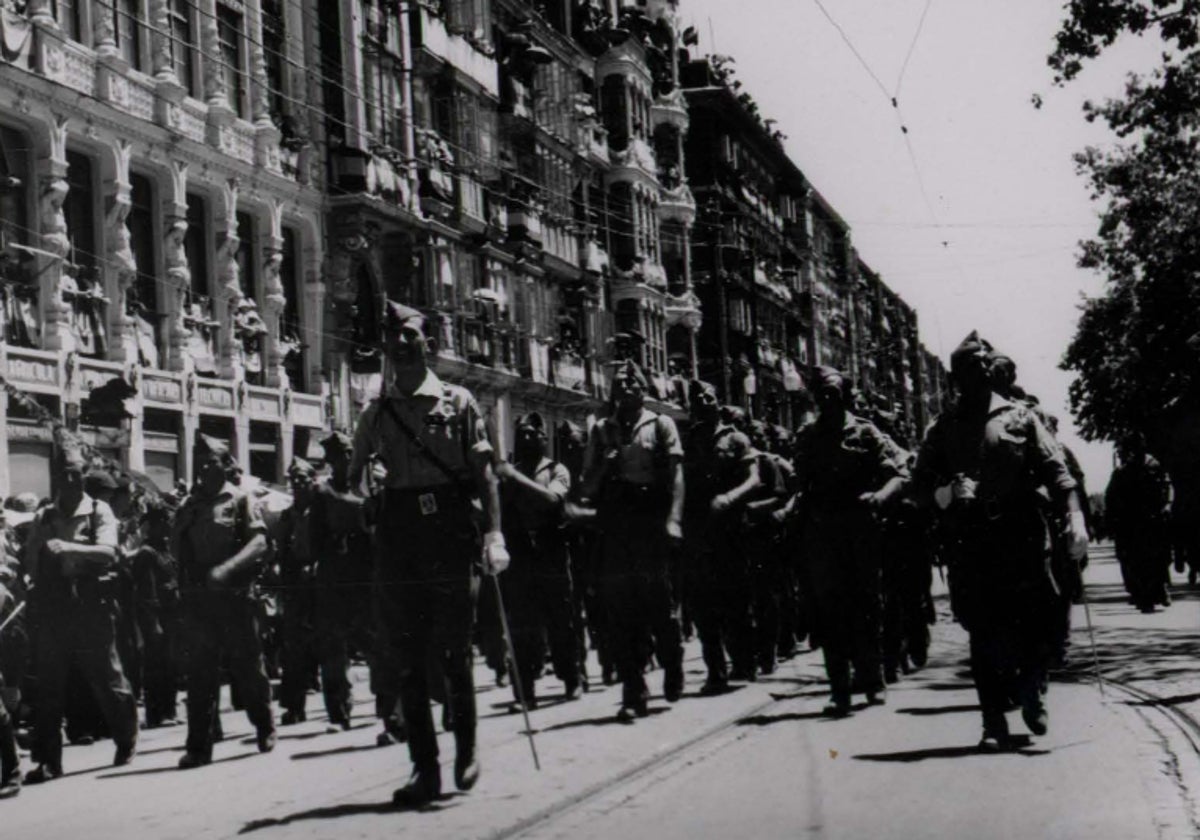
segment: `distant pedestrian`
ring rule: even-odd
[[[1106,511],[1125,588],[1135,606],[1144,613],[1152,613],[1157,605],[1167,606],[1171,603],[1168,588],[1172,541],[1169,479],[1153,455],[1149,455],[1140,439],[1132,437],[1119,446],[1120,464],[1114,469],[1105,494]]]

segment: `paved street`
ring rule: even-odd
[[[1051,734],[1014,753],[989,757],[975,754],[980,721],[965,666],[964,633],[947,620],[944,598],[929,667],[890,690],[886,706],[860,710],[845,722],[818,719],[825,697],[818,654],[808,653],[787,664],[774,676],[715,699],[694,696],[703,674],[696,643],[688,645],[689,694],[673,707],[655,697],[650,718],[628,727],[613,722],[619,690],[595,690],[574,704],[550,703],[533,713],[543,771],[535,773],[519,717],[508,712],[509,690],[493,688],[489,671],[478,669],[484,777],[471,795],[451,795],[423,813],[397,813],[389,807],[390,794],[408,772],[404,747],[378,748],[366,685],[358,685],[355,729],[327,735],[318,696],[309,696],[310,722],[283,729],[276,753],[259,756],[244,716],[226,710],[226,733],[211,766],[186,773],[176,771],[183,729],[147,731],[133,766],[112,770],[110,744],[67,749],[65,778],[0,805],[6,837],[69,837],[299,837],[590,837],[982,837],[1142,838],[1195,836],[1192,793],[1200,774],[1194,742],[1200,732],[1186,712],[1200,703],[1200,680],[1195,671],[1195,594],[1183,590],[1170,610],[1145,617],[1124,602],[1110,550],[1100,549],[1088,575],[1102,666],[1114,680],[1102,697],[1093,680],[1082,607],[1077,612],[1072,669],[1050,691]],[[442,735],[445,760],[452,758],[451,738]],[[541,689],[552,696],[559,687],[549,678]],[[1013,732],[1024,731],[1015,713]]]

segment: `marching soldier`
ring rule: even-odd
[[[317,533],[312,524],[312,504],[314,496],[315,469],[306,460],[296,457],[288,470],[294,504],[281,514],[279,526],[279,572],[282,618],[280,705],[284,710],[280,721],[284,726],[305,722],[307,692],[313,676],[315,660],[314,651],[316,608],[314,588],[314,565],[316,558],[313,543]]]
[[[385,392],[365,409],[355,433],[349,486],[357,487],[370,455],[377,454],[386,466],[381,515],[377,530],[376,595],[380,602],[382,656],[398,668],[399,688],[413,772],[408,784],[394,792],[394,804],[418,808],[441,795],[438,749],[430,704],[429,663],[436,656],[445,676],[456,751],[454,778],[459,790],[471,790],[481,773],[476,750],[476,709],[471,660],[471,643],[481,558],[487,574],[497,574],[509,564],[501,524],[498,488],[488,431],[475,400],[468,390],[442,382],[427,364],[426,318],[417,310],[388,301],[383,325],[386,357],[391,375]],[[476,518],[483,522],[482,553]],[[477,517],[474,500],[483,504]]]
[[[973,331],[951,355],[951,376],[959,394],[956,404],[930,427],[918,455],[913,482],[920,501],[932,500],[943,513],[952,534],[947,550],[951,552],[952,575],[957,578],[956,613],[970,634],[971,665],[983,715],[982,751],[997,751],[1009,745],[1009,732],[1005,713],[1011,696],[1021,703],[1023,720],[1035,736],[1046,733],[1049,721],[1044,702],[1046,675],[1056,620],[1058,590],[1050,569],[1050,534],[1037,490],[1046,489],[1056,511],[1066,519],[1070,556],[1077,560],[1086,549],[1086,528],[1073,481],[1055,441],[1029,408],[1015,404],[994,392],[989,365],[990,346]]]
[[[183,590],[184,624],[188,642],[187,685],[188,730],[185,753],[178,765],[183,770],[211,763],[214,723],[217,718],[222,657],[229,667],[234,687],[254,728],[259,752],[270,752],[276,744],[276,732],[270,706],[270,687],[265,669],[258,623],[258,606],[250,590],[268,549],[265,523],[249,495],[228,481],[229,450],[225,442],[200,434],[195,449],[196,487],[177,514],[172,535],[172,553],[178,562]]]
[[[536,708],[535,681],[540,672],[543,655],[543,637],[548,639],[554,672],[563,683],[566,700],[579,698],[581,665],[580,648],[573,615],[572,588],[566,538],[560,517],[570,488],[570,476],[565,465],[546,457],[547,436],[541,416],[534,411],[517,421],[513,463],[498,463],[504,531],[512,562],[500,579],[508,608],[515,654],[521,673],[514,676],[514,698],[518,696],[516,680],[520,679],[524,699],[530,708]]]
[[[137,706],[116,650],[116,620],[118,523],[109,506],[84,492],[84,458],[77,447],[65,443],[61,454],[58,495],[53,505],[41,510],[34,522],[25,550],[25,562],[34,580],[34,603],[38,620],[34,655],[40,690],[37,704],[35,760],[40,763],[26,778],[27,783],[45,782],[62,775],[62,726],[68,670],[74,660],[98,700],[116,746],[114,767],[129,763],[137,747]]]
[[[5,636],[0,636],[0,799],[10,798],[19,794],[22,781],[20,759],[16,737],[15,714],[19,705],[19,685],[24,673],[24,627],[18,624],[22,619],[14,616],[25,588],[22,582],[23,574],[19,560],[7,552],[9,536],[4,510],[0,507],[0,626],[9,621]]]
[[[144,658],[144,697],[147,728],[176,725],[177,666],[176,662],[180,596],[176,563],[169,553],[172,511],[164,501],[150,504],[144,516],[145,539],[132,558],[133,573],[138,594],[138,620],[145,647]]]
[[[839,718],[851,713],[851,664],[854,668],[854,681],[871,703],[882,701],[881,642],[881,551],[875,514],[902,485],[906,476],[904,465],[897,462],[885,437],[872,424],[849,413],[849,385],[840,373],[829,367],[817,367],[816,400],[819,412],[817,420],[799,432],[795,468],[802,509],[804,553],[812,595],[814,628],[824,652],[825,667],[831,686],[831,703],[825,712]]]
[[[311,507],[310,520],[313,554],[316,561],[316,623],[323,695],[330,725],[350,729],[352,696],[349,678],[349,653],[352,642],[356,642],[371,655],[372,682],[376,678],[372,634],[369,625],[370,609],[371,549],[362,497],[353,493],[349,480],[352,441],[347,434],[335,432],[321,442],[331,473],[329,480],[317,485]]]
[[[663,693],[669,703],[678,700],[684,688],[681,630],[672,599],[669,552],[681,542],[684,483],[682,464],[683,448],[673,419],[644,408],[647,379],[635,363],[628,360],[615,370],[610,413],[597,423],[590,438],[584,471],[583,496],[595,500],[601,536],[600,554],[612,649],[623,688],[622,703],[617,720],[627,723],[648,715],[648,693],[642,672],[649,659],[648,642],[653,639],[664,674]]]
[[[714,386],[696,379],[691,385],[689,402],[692,417],[685,453],[685,536],[687,580],[707,675],[701,694],[716,695],[728,689],[727,651],[732,656],[735,679],[749,679],[754,670],[748,553],[741,547],[741,519],[746,501],[760,488],[758,461],[747,436],[719,419],[719,404]]]

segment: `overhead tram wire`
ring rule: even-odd
[[[898,101],[900,90],[910,62],[924,27],[927,16],[932,5],[933,0],[926,0],[916,29],[909,46],[900,70],[892,97],[894,103]]]

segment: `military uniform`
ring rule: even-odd
[[[813,631],[822,648],[834,702],[841,712],[849,710],[852,663],[856,686],[871,698],[882,689],[881,652],[881,549],[879,527],[872,510],[860,499],[863,494],[876,491],[893,478],[904,474],[904,466],[895,460],[884,436],[872,424],[847,412],[841,425],[833,428],[820,421],[805,427],[798,435],[795,463],[797,484],[802,500],[803,555],[813,614]]]
[[[188,650],[186,675],[188,727],[185,757],[201,764],[211,760],[214,721],[218,714],[221,664],[227,664],[236,694],[257,732],[260,751],[267,751],[274,746],[274,723],[270,706],[270,687],[265,668],[259,625],[259,609],[252,592],[252,579],[232,580],[222,587],[213,587],[208,578],[210,572],[242,551],[254,538],[266,535],[266,527],[259,510],[247,493],[227,482],[215,495],[206,496],[197,491],[188,498],[176,516],[172,537],[172,553],[178,561],[183,594],[182,603],[184,629]]]
[[[320,660],[321,682],[326,710],[331,724],[349,728],[352,708],[352,696],[349,678],[349,656],[352,645],[367,653],[371,661],[372,682],[376,676],[373,634],[371,624],[371,598],[372,550],[362,498],[350,492],[348,487],[337,488],[332,480],[317,484],[310,511],[313,556],[315,560],[317,652]],[[346,435],[336,434],[321,442],[329,457],[335,448],[346,451],[353,445]]]
[[[741,546],[743,506],[713,514],[712,501],[720,493],[734,489],[744,481],[757,458],[747,437],[730,425],[719,423],[695,423],[689,431],[685,460],[685,506],[684,531],[689,593],[707,674],[704,693],[717,693],[725,688],[729,676],[726,652],[732,656],[735,675],[744,680],[754,673],[752,625],[750,610],[750,554]]]
[[[673,419],[642,408],[631,424],[625,426],[612,414],[598,421],[589,439],[584,475],[604,475],[595,501],[600,532],[600,555],[603,595],[608,614],[612,654],[623,686],[622,720],[647,713],[648,694],[643,674],[650,657],[649,643],[656,645],[657,658],[664,671],[664,695],[670,700],[678,699],[683,687],[681,630],[672,592],[666,524],[672,504],[672,472],[683,456],[682,444]]]
[[[471,661],[472,632],[480,577],[480,542],[473,501],[478,493],[475,477],[478,460],[492,458],[492,448],[486,426],[473,396],[464,388],[443,382],[430,370],[411,395],[392,388],[371,403],[360,418],[354,437],[353,476],[372,454],[380,456],[387,470],[382,491],[382,511],[376,532],[377,548],[374,583],[383,667],[397,675],[411,758],[416,772],[438,777],[438,751],[430,703],[429,665],[435,658],[445,674],[459,759],[475,753],[476,707]]]
[[[293,483],[293,504],[281,514],[279,525],[278,553],[281,619],[281,674],[279,700],[284,712],[281,722],[286,725],[305,721],[307,693],[317,670],[316,637],[317,609],[315,583],[315,566],[317,555],[314,548],[318,533],[312,522],[311,491],[307,488],[314,475],[312,466],[297,458],[288,470]],[[296,482],[303,482],[305,486],[298,489]]]
[[[502,524],[512,563],[500,577],[509,617],[516,660],[522,673],[514,676],[514,695],[519,677],[527,704],[536,705],[535,680],[540,673],[545,638],[549,643],[551,661],[568,697],[574,697],[580,685],[581,655],[573,614],[572,587],[566,534],[562,526],[561,511],[570,489],[570,476],[563,464],[543,456],[528,477],[559,499],[555,507],[540,505],[511,480],[501,483]]]
[[[971,665],[983,714],[986,747],[992,739],[1002,743],[1009,737],[1004,714],[1011,697],[1016,696],[1027,710],[1026,722],[1045,712],[1041,700],[1046,688],[1046,671],[1055,633],[1057,585],[1050,571],[1050,536],[1039,486],[1061,501],[1076,488],[1056,442],[1030,410],[993,393],[982,414],[968,414],[961,403],[935,420],[920,448],[914,472],[917,498],[936,498],[950,535],[943,541],[956,594],[955,613],[970,633]],[[980,340],[974,335],[955,353],[971,353]],[[967,486],[966,492],[951,489]]]
[[[45,554],[42,549],[52,539],[95,546],[118,547],[118,523],[109,506],[84,493],[73,511],[62,510],[58,503],[42,510],[35,519],[25,550],[26,566],[32,573],[35,586],[33,597],[37,626],[34,644],[34,658],[39,694],[36,710],[34,759],[41,765],[45,779],[61,773],[62,730],[68,672],[72,662],[76,663],[98,701],[117,749],[131,755],[137,739],[137,705],[117,652],[116,629],[116,602],[119,586],[114,568],[86,571],[77,577],[65,574],[61,561]]]

